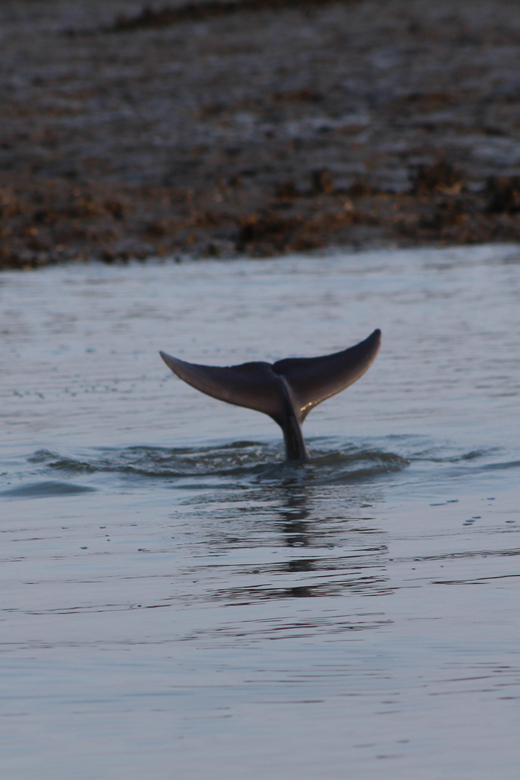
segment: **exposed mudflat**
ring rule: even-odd
[[[267,255],[332,246],[367,246],[514,241],[520,239],[520,7],[516,2],[471,0],[365,0],[353,1],[273,0],[153,6],[119,0],[46,0],[3,0],[0,10],[2,78],[0,82],[0,268],[20,268],[76,259],[97,258],[111,261],[171,254],[202,256]]]

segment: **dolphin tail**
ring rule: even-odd
[[[189,363],[160,352],[163,361],[177,376],[200,391],[225,402],[253,409],[269,415],[283,430],[287,456],[291,460],[304,460],[308,456],[300,426],[311,409],[318,404],[349,386],[365,373],[375,359],[380,346],[381,332],[377,329],[367,339],[353,347],[331,355],[313,358],[295,358],[278,361],[272,365],[264,362],[253,362],[227,367],[214,367]]]
[[[161,351],[160,355],[168,367],[180,378],[201,392],[228,403],[253,409],[272,416],[277,415],[280,409],[279,387],[280,383],[279,377],[274,373],[270,364],[262,362],[253,362],[227,367],[216,367],[189,363],[173,357]]]
[[[365,340],[352,347],[336,353],[320,357],[287,359],[276,362],[273,366],[275,373],[283,376],[290,388],[293,401],[299,422],[302,423],[311,409],[328,398],[347,388],[363,375],[375,360],[381,345],[381,332],[378,328]]]

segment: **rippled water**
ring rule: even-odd
[[[328,257],[114,267],[90,265],[0,276],[1,381],[0,514],[2,608],[0,622],[2,776],[12,778],[306,778],[487,779],[516,777],[520,758],[520,509],[520,250],[514,247],[474,247],[469,249],[363,253]],[[159,349],[195,362],[223,364],[329,353],[364,339],[376,326],[383,329],[383,348],[373,367],[358,383],[313,411],[303,427],[312,460],[303,466],[284,464],[281,432],[268,417],[204,397],[175,378],[158,358]]]

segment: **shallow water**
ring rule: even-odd
[[[2,777],[31,778],[335,778],[512,778],[518,769],[520,713],[520,453],[518,417],[520,390],[520,250],[514,247],[364,253],[318,258],[109,267],[90,265],[0,276],[1,385],[0,506],[2,612],[0,617]],[[267,417],[209,399],[177,380],[158,359],[159,349],[195,362],[222,364],[332,352],[365,338],[376,326],[383,329],[383,348],[373,367],[358,383],[313,411],[303,426],[312,461],[304,466],[285,465],[280,431]]]

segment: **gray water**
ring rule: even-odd
[[[393,251],[273,260],[108,266],[90,265],[0,275],[1,357],[0,406],[1,671],[0,728],[2,778],[188,778],[421,780],[515,778],[520,762],[520,454],[518,412],[520,393],[520,248],[483,246],[464,249]],[[158,358],[159,348],[190,361],[223,364],[330,353],[363,340],[376,326],[383,330],[383,349],[370,371],[355,385],[313,411],[303,426],[312,461],[304,466],[284,465],[281,432],[268,417],[207,398],[176,379]]]

